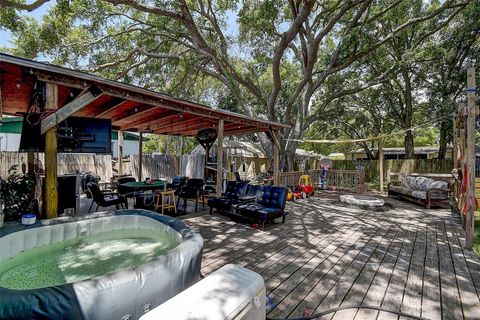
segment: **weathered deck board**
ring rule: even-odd
[[[390,279],[392,276],[396,262],[397,262],[398,256],[404,242],[407,232],[406,228],[399,228],[397,236],[393,241],[387,252],[385,257],[380,266],[362,302],[362,304],[378,307],[380,307],[389,283]],[[372,319],[376,319],[378,312],[370,309],[360,309],[356,315],[355,319],[367,320]]]
[[[319,196],[288,204],[287,209],[289,213],[286,223],[267,226],[265,231],[257,230],[231,221],[227,218],[215,214],[185,218],[185,222],[200,232],[205,240],[202,271],[205,276],[226,264],[233,263],[246,267],[262,275],[269,295],[276,304],[268,310],[271,317],[292,317],[305,315],[332,307],[365,304],[405,312],[432,319],[480,319],[480,260],[470,251],[463,251],[464,233],[457,219],[446,209],[426,209],[387,198],[396,208],[383,213],[336,206],[337,194],[322,194]],[[350,309],[329,315],[321,319],[399,319],[395,314],[364,309]]]
[[[400,252],[391,278],[381,306],[386,309],[400,311],[403,296],[411,260],[418,223],[410,224],[404,244]],[[380,312],[377,319],[397,319],[397,316],[391,313],[384,312]]]
[[[349,305],[360,305],[362,302],[380,266],[384,259],[387,252],[392,244],[394,239],[399,231],[400,230],[393,225],[391,225],[384,238],[377,247],[370,258],[364,266],[351,287],[342,304],[342,306]],[[348,309],[348,310],[337,312],[333,318],[336,319],[353,319],[357,313],[357,309]]]
[[[340,306],[340,305],[345,299],[351,287],[366,264],[372,256],[374,252],[389,231],[391,232],[394,230],[390,230],[391,225],[387,224],[386,226],[382,226],[377,229],[376,233],[361,250],[341,276],[336,281],[334,286],[330,290],[325,298],[315,310],[317,312],[321,310],[329,309]],[[324,317],[329,320],[333,314]]]
[[[476,306],[480,305],[480,301],[473,284],[472,285],[471,276],[461,247],[456,236],[455,231],[450,222],[447,222],[445,225],[448,239],[453,260],[454,269],[457,283],[459,289],[460,299],[461,300],[464,317],[468,319],[480,318],[480,315],[476,309]]]
[[[455,272],[451,254],[449,246],[444,223],[437,223],[437,232],[439,256],[440,261],[439,265],[440,273],[441,291],[442,313],[443,318],[448,319],[459,319],[463,317],[462,307],[456,281]]]
[[[425,269],[423,282],[422,301],[422,316],[431,319],[440,319],[442,314],[441,309],[441,302],[439,298],[440,288],[439,270],[438,267],[439,261],[436,231],[435,225],[426,225],[426,234],[427,242],[426,246]]]
[[[421,308],[422,300],[421,298],[423,287],[424,270],[425,258],[426,238],[425,223],[420,222],[417,229],[416,237],[411,261],[409,269],[407,281],[401,307],[401,311],[405,313],[420,316],[421,314]],[[402,317],[400,319],[404,320],[409,319]]]

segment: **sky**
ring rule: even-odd
[[[36,10],[30,13],[24,13],[25,15],[29,15],[34,18],[38,20],[40,20],[43,15],[57,2],[54,0],[49,2],[48,2]],[[12,42],[12,36],[9,32],[4,30],[0,30],[0,47],[11,47],[12,45],[11,40]]]
[[[225,31],[225,35],[234,37],[238,36],[238,32],[237,13],[233,11],[229,10],[226,14],[227,22],[227,27]],[[29,15],[39,21],[41,20],[44,15],[48,12],[48,10],[56,4],[56,0],[51,0],[36,10],[30,13],[23,13]],[[0,47],[12,47],[13,38],[10,32],[0,29]],[[229,52],[233,55],[244,58],[248,55],[249,51],[247,48],[239,48],[238,46],[234,46],[229,48]]]

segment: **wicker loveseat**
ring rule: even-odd
[[[423,205],[427,208],[431,208],[433,206],[438,206],[445,207],[449,205],[450,191],[451,186],[449,181],[436,181],[430,178],[421,176],[404,176],[401,180],[401,182],[390,182],[388,185],[388,197],[395,197],[412,202]]]

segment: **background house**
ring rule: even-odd
[[[433,159],[438,157],[439,147],[433,146],[427,147],[415,147],[414,149],[415,159]],[[386,160],[405,159],[405,149],[402,147],[396,147],[394,148],[383,148],[384,158]],[[364,149],[359,149],[354,151],[346,153],[346,159],[353,160],[367,160],[368,158],[366,153]],[[448,146],[445,158],[448,159],[452,159],[453,148]],[[371,150],[373,154],[377,153],[379,149],[373,148]]]

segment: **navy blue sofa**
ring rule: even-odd
[[[253,203],[240,203],[233,206],[235,213],[251,220],[259,222],[263,231],[266,222],[273,221],[278,218],[282,217],[282,223],[284,223],[287,214],[285,210],[287,195],[288,191],[286,187],[262,186],[257,192],[255,202]]]

